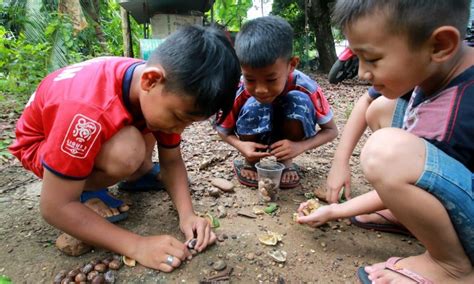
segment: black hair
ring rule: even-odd
[[[254,19],[247,22],[242,26],[236,37],[235,44],[235,49],[241,65],[245,65],[254,68],[262,68],[274,64],[277,59],[281,58],[288,60],[292,57],[293,30],[291,26],[287,21],[280,17],[274,16],[267,16]]]
[[[409,43],[412,48],[418,47],[428,39],[436,28],[443,26],[452,26],[458,29],[462,39],[464,38],[469,17],[470,4],[471,0],[338,0],[335,6],[333,17],[334,23],[344,29],[350,28],[350,24],[362,17],[378,12],[384,13],[387,17],[387,32],[398,34],[407,34]]]
[[[192,115],[209,117],[216,113],[221,112],[226,116],[230,111],[233,104],[241,73],[237,56],[230,42],[223,31],[213,27],[205,27],[195,25],[184,27],[167,37],[165,41],[154,50],[146,64],[150,66],[160,64],[165,71],[166,76],[165,87],[166,91],[184,92],[184,94],[195,98],[196,113]]]

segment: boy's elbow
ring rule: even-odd
[[[40,213],[42,217],[47,223],[52,224],[54,223],[55,218],[57,218],[58,214],[55,209],[55,205],[54,207],[51,203],[44,200],[40,199],[40,203],[39,210],[40,208]]]

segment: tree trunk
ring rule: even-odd
[[[123,47],[123,55],[127,57],[134,57],[133,50],[131,32],[130,24],[130,20],[128,12],[122,7],[120,7],[122,24]]]
[[[328,73],[330,70],[337,57],[334,44],[334,40],[331,29],[331,21],[330,17],[331,13],[329,6],[330,1],[324,0],[304,0],[308,2],[308,6],[309,12],[308,12],[310,28],[314,30],[316,37],[316,46],[319,56],[319,70]]]
[[[93,25],[97,39],[102,48],[104,53],[108,53],[107,43],[105,37],[105,35],[100,24],[100,4],[99,0],[86,1],[82,0],[81,0],[81,4],[86,11],[89,16],[92,20],[93,21]]]

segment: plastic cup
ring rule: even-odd
[[[258,176],[258,189],[261,199],[266,202],[277,201],[280,189],[280,182],[283,171],[285,167],[284,164],[277,162],[259,162],[255,164]]]

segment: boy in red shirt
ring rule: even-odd
[[[201,251],[215,241],[215,236],[206,220],[194,214],[188,187],[186,170],[180,151],[180,135],[185,127],[196,121],[204,120],[218,111],[226,113],[230,110],[240,75],[240,68],[234,50],[224,34],[216,29],[191,26],[182,29],[172,35],[154,51],[148,62],[130,58],[108,57],[96,58],[55,71],[43,80],[31,98],[18,122],[16,131],[17,139],[10,149],[26,169],[30,170],[43,180],[40,202],[41,213],[48,223],[88,244],[99,246],[135,259],[144,266],[168,272],[179,266],[184,259],[191,256],[186,245],[171,236],[141,236],[114,225],[103,218],[117,215],[117,209],[109,210],[101,201],[102,194],[81,204],[80,199],[89,199],[83,193],[96,191],[131,176],[137,178],[149,172],[152,167],[151,156],[154,140],[144,134],[152,132],[157,141],[162,180],[178,211],[181,229],[186,239],[197,238],[196,250]]]

